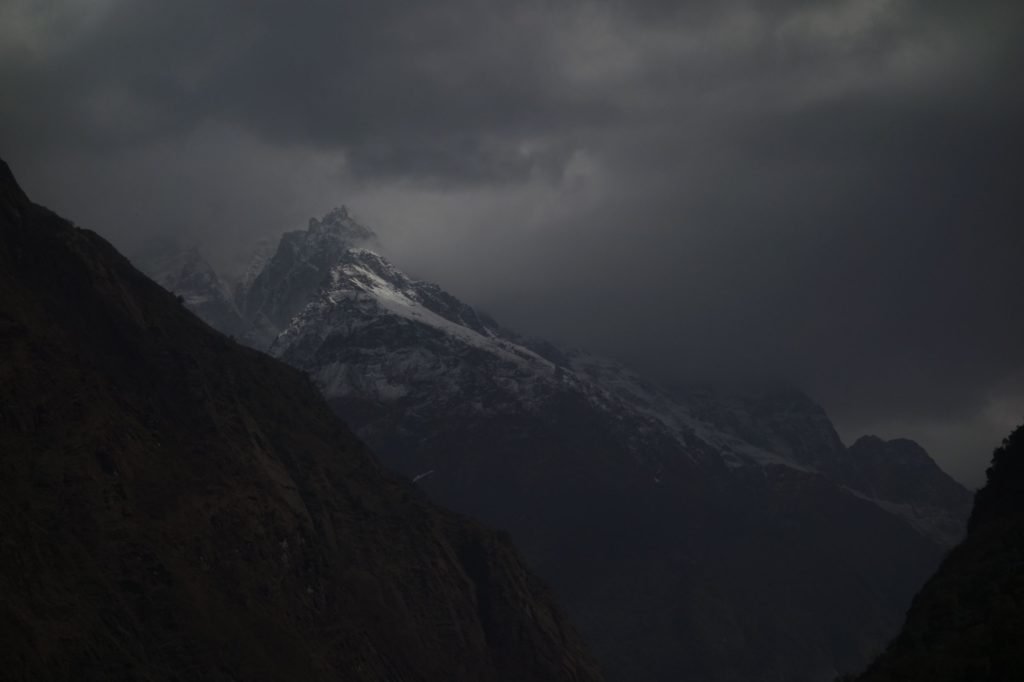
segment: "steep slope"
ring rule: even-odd
[[[1024,427],[1018,427],[995,452],[986,486],[977,493],[966,539],[950,554],[914,600],[902,632],[859,680],[863,682],[1007,682],[1024,679],[1024,553]]]
[[[887,473],[883,455],[876,471],[862,464],[859,449],[845,449],[823,409],[793,389],[660,388],[614,361],[521,338],[433,285],[410,278],[377,253],[332,239],[325,251],[320,220],[310,230],[286,235],[261,284],[260,299],[286,302],[296,311],[270,346],[270,352],[312,375],[332,406],[392,466],[412,478],[435,499],[512,531],[531,563],[553,586],[600,655],[608,674],[617,680],[829,680],[837,673],[861,668],[897,630],[911,597],[952,541],[944,520],[963,525],[962,488],[939,471],[955,492],[945,498],[901,497],[905,488],[881,485]],[[305,273],[296,288],[280,272]]]
[[[525,570],[507,539],[433,506],[412,485],[381,470],[356,438],[333,416],[306,376],[211,330],[97,237],[28,202],[3,164],[0,168],[0,595],[0,651],[4,651],[4,680],[287,680],[448,681],[599,680],[590,659],[537,580]]]

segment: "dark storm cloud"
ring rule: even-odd
[[[1024,412],[1024,319],[1019,314],[1024,142],[1020,3],[876,0],[836,2],[636,2],[443,0],[439,2],[148,2],[69,0],[41,9],[38,3],[8,0],[0,6],[0,147],[39,198],[131,245],[160,230],[202,240],[222,260],[248,238],[288,227],[346,198],[381,231],[400,262],[527,330],[621,354],[666,377],[755,373],[788,378],[812,391],[834,413],[848,438],[867,428],[921,437],[954,472],[976,482],[992,444]]]
[[[461,0],[437,3],[391,2],[357,3],[315,2],[298,9],[279,2],[206,2],[187,0],[173,4],[113,2],[93,30],[84,30],[71,48],[46,45],[41,60],[30,53],[35,46],[11,51],[5,77],[21,86],[6,102],[26,144],[107,148],[187,131],[208,121],[230,123],[277,143],[343,147],[364,175],[382,172],[456,177],[462,181],[513,175],[522,165],[522,153],[510,147],[508,136],[528,136],[602,117],[602,103],[561,87],[550,68],[551,33],[568,15],[545,7],[546,3],[508,3]]]

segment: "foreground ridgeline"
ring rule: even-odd
[[[383,471],[328,407],[304,374],[229,340],[196,318],[176,298],[138,272],[104,240],[29,202],[3,164],[0,168],[0,646],[4,680],[291,680],[587,682],[601,679],[581,643],[505,538],[431,504],[412,484]]]
[[[863,668],[897,632],[914,593],[963,533],[972,497],[913,442],[866,437],[846,448],[823,410],[799,391],[786,387],[661,386],[608,359],[522,337],[433,284],[410,277],[382,255],[373,234],[340,208],[262,248],[253,266],[236,284],[222,284],[193,252],[146,269],[212,324],[310,374],[332,407],[383,460],[443,504],[509,530],[528,561],[553,588],[612,679],[619,681],[816,682]]]
[[[950,553],[939,569],[914,600],[902,632],[861,678],[859,682],[1010,682],[1024,680],[1024,427],[1020,427],[1009,436],[995,453],[986,486],[977,493],[966,539]]]

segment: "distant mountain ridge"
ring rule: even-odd
[[[139,257],[136,261],[144,263],[151,278],[166,289],[182,296],[184,303],[201,318],[220,331],[232,335],[244,333],[248,327],[234,301],[235,296],[230,287],[217,273],[201,254],[199,247],[194,245],[181,250],[169,244],[163,249],[150,249],[148,254]]]
[[[413,478],[437,500],[511,530],[535,567],[555,585],[615,679],[675,680],[683,671],[705,680],[821,680],[863,666],[897,628],[912,592],[962,534],[971,496],[918,449],[868,438],[846,449],[824,411],[801,392],[786,387],[728,391],[715,386],[659,387],[615,361],[521,337],[432,284],[409,278],[374,249],[372,233],[345,213],[333,212],[307,230],[287,233],[261,273],[235,299],[250,327],[246,341],[311,374],[332,406],[391,466]],[[793,572],[817,577],[792,584]],[[829,588],[824,595],[812,582],[821,579]]]

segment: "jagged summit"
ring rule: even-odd
[[[350,216],[347,206],[343,204],[328,211],[319,221],[315,218],[310,217],[310,223],[311,227],[317,223],[334,223],[349,220]]]
[[[326,283],[331,269],[351,248],[379,248],[375,234],[352,218],[346,207],[340,206],[326,213],[321,219],[311,218],[307,229],[288,232],[282,235],[276,249],[268,259],[264,253],[257,256],[266,263],[250,282],[244,282],[235,293],[236,305],[249,326],[243,337],[249,344],[262,349],[268,348],[294,316],[298,314],[317,290]]]
[[[309,220],[307,232],[313,235],[326,235],[339,240],[351,246],[373,244],[377,244],[377,236],[373,231],[356,221],[350,214],[346,206],[342,205],[329,210],[320,220],[312,216]]]
[[[341,205],[329,210],[320,220],[312,216],[309,220],[309,229],[313,230],[325,225],[341,225],[353,221],[346,205]]]

